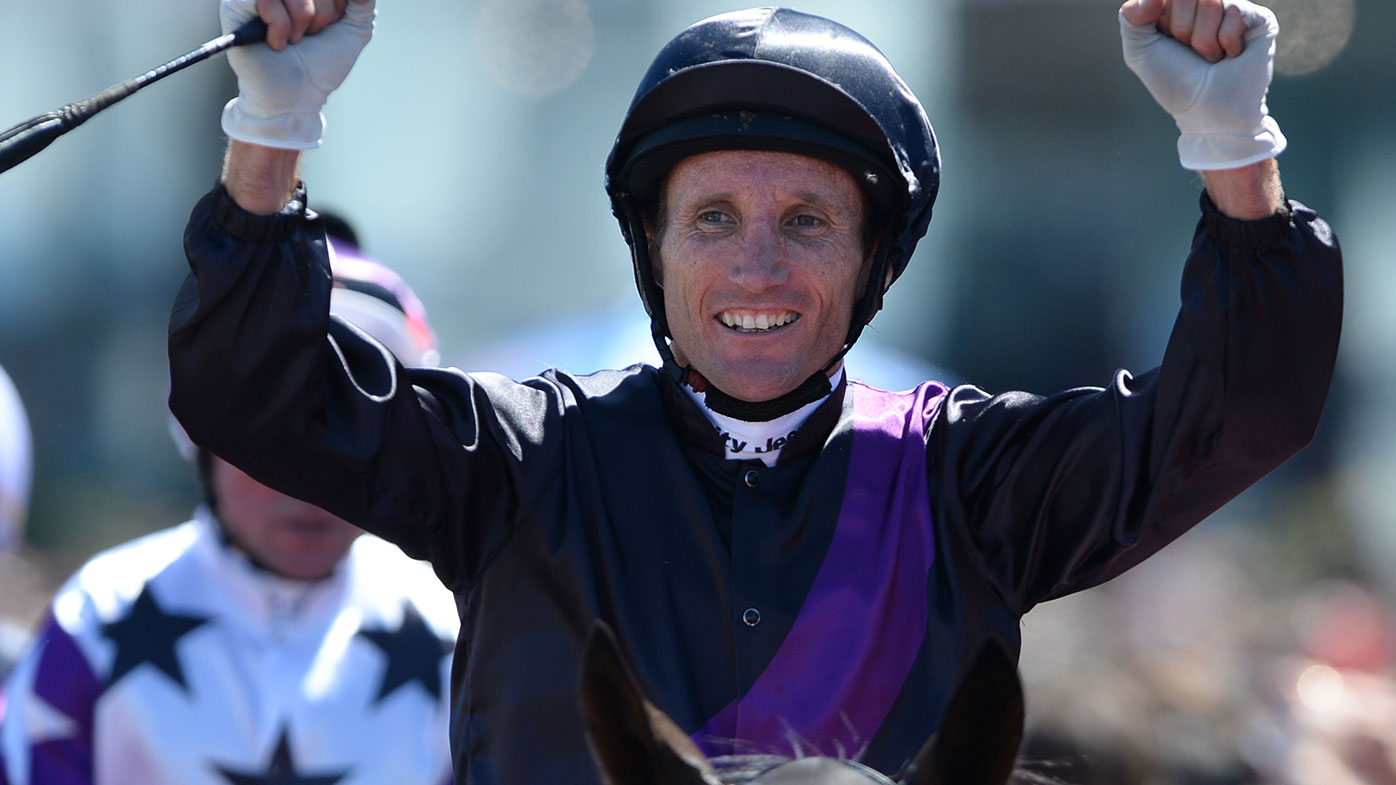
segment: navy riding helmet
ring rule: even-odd
[[[673,373],[680,374],[664,339],[669,336],[661,290],[652,275],[642,214],[653,206],[664,177],[680,159],[708,151],[742,149],[791,152],[827,160],[848,170],[869,197],[879,240],[869,280],[885,286],[869,286],[855,307],[844,352],[881,307],[886,288],[904,271],[916,244],[926,231],[939,185],[940,163],[934,134],[922,106],[885,57],[869,40],[833,20],[783,8],[760,8],[727,13],[702,20],[677,35],[659,53],[641,81],[606,164],[606,189],[632,255],[637,286],[651,321],[657,347]],[[803,386],[799,404],[788,395],[769,403],[777,410],[791,410],[828,392],[827,380],[819,373]],[[766,406],[766,417],[784,413]]]

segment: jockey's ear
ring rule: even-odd
[[[721,785],[719,778],[703,754],[672,720],[649,701],[628,663],[611,629],[603,622],[597,621],[592,626],[584,646],[579,677],[579,695],[588,744],[606,785]]]
[[[897,778],[900,785],[1005,785],[1013,774],[1024,727],[1024,699],[1015,664],[1000,642],[991,640],[980,647],[951,698],[938,730],[925,744],[915,759]]]

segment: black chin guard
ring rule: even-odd
[[[832,390],[829,377],[822,371],[811,376],[797,388],[775,399],[758,402],[747,402],[733,397],[710,385],[703,394],[707,407],[720,414],[746,422],[763,422],[776,419],[828,395]]]

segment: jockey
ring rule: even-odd
[[[158,785],[225,785],[230,782],[361,782],[444,785],[453,779],[448,746],[448,652],[459,625],[451,599],[426,566],[331,514],[265,486],[207,451],[196,450],[176,423],[171,430],[182,453],[196,463],[206,499],[190,520],[107,550],[88,561],[57,592],[32,647],[5,687],[10,709],[0,729],[0,782],[13,784],[124,782]],[[436,340],[417,297],[395,272],[338,237],[324,246],[332,271],[331,314],[354,351],[430,365],[436,362]]]
[[[191,273],[174,304],[171,327],[172,410],[197,444],[249,473],[425,557],[456,597],[462,623],[453,666],[452,745],[458,783],[596,782],[574,695],[582,644],[595,619],[612,627],[652,700],[708,758],[745,752],[845,756],[887,773],[906,765],[934,730],[974,651],[991,639],[1016,656],[1021,616],[1038,602],[1097,585],[1147,558],[1303,447],[1312,437],[1331,379],[1341,315],[1341,259],[1332,231],[1313,211],[1284,197],[1274,159],[1285,143],[1265,105],[1276,31],[1270,12],[1243,0],[1129,0],[1119,13],[1126,60],[1180,127],[1180,162],[1202,173],[1205,190],[1176,325],[1159,367],[1046,396],[927,381],[897,394],[863,384],[842,359],[908,263],[929,222],[941,171],[936,141],[921,105],[878,49],[831,19],[770,7],[701,20],[666,44],[641,82],[606,163],[606,190],[623,233],[663,368],[644,365],[580,376],[553,369],[528,379],[396,364],[330,320],[331,280],[321,226],[298,175],[301,152],[321,144],[323,106],[372,35],[374,0],[319,3],[223,0],[225,27],[263,13],[269,43],[230,52],[240,91],[222,113],[230,143],[221,182],[195,206],[185,236]]]

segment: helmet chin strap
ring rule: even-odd
[[[764,401],[752,402],[736,398],[720,390],[691,365],[679,366],[660,326],[652,322],[652,337],[662,360],[664,370],[677,382],[704,396],[704,403],[714,412],[746,422],[766,422],[788,414],[808,404],[819,400],[832,392],[829,374],[838,364],[849,349],[847,345],[822,368],[792,390],[776,398]]]

